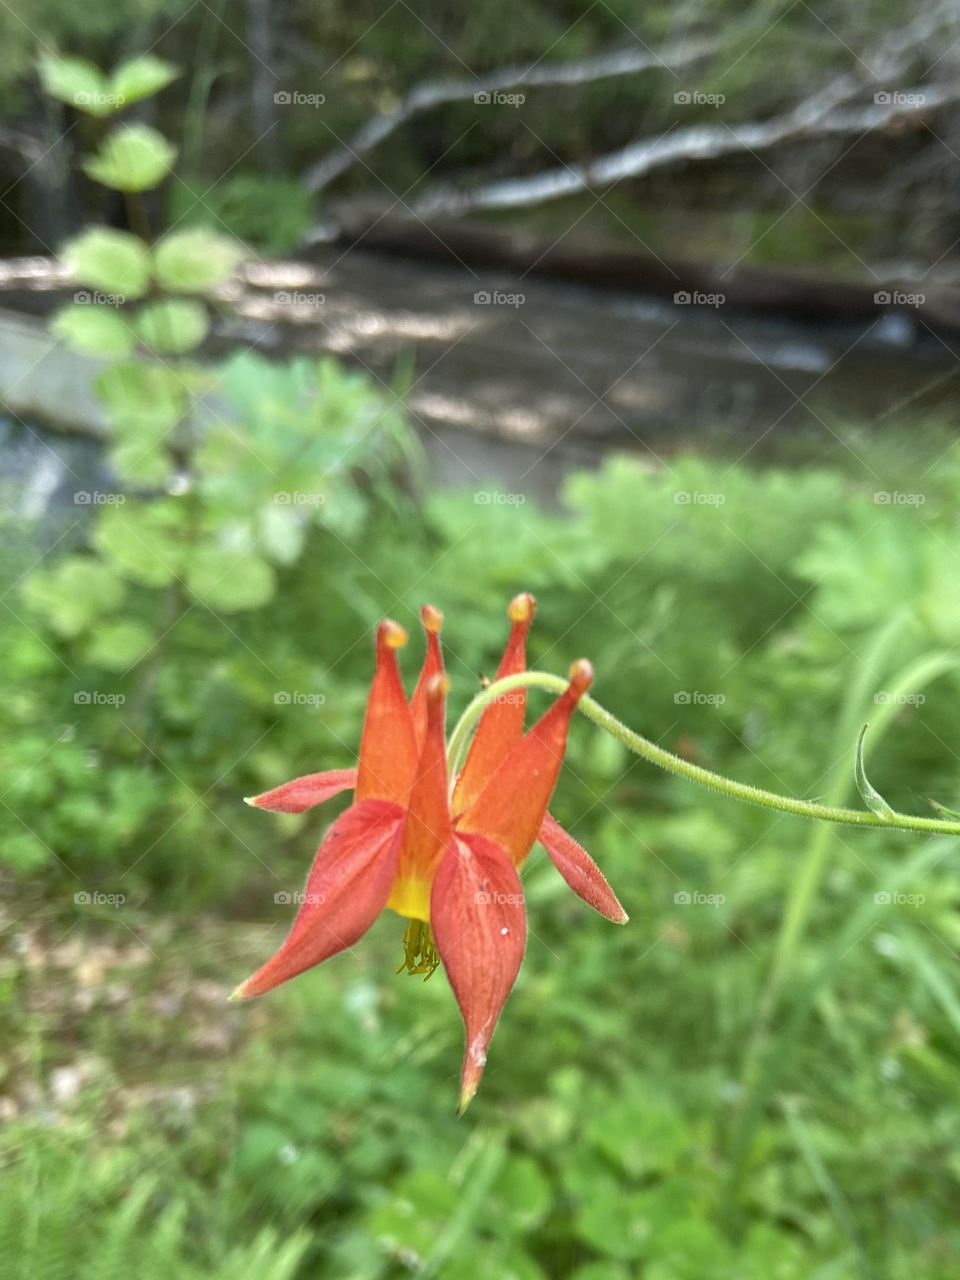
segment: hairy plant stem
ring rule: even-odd
[[[914,831],[930,834],[960,835],[960,821],[895,813],[889,819],[867,811],[801,800],[732,780],[681,758],[632,730],[589,696],[583,696],[577,704],[578,710],[635,754],[667,771],[736,800],[767,809],[832,823],[861,827]],[[478,695],[465,710],[451,735],[448,748],[448,758],[451,778],[456,775],[468,736],[484,709],[502,695],[524,686],[561,694],[569,683],[561,677],[542,672],[528,671],[496,681]]]

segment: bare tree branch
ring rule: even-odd
[[[828,110],[823,106],[830,94],[808,99],[786,114],[762,122],[692,126],[643,140],[597,158],[588,165],[566,165],[531,176],[504,180],[466,191],[454,188],[438,188],[409,206],[412,213],[421,218],[438,214],[460,214],[481,209],[521,207],[608,185],[624,179],[639,177],[656,168],[686,160],[713,160],[732,153],[764,151],[784,142],[837,134],[867,133],[923,114],[960,98],[960,85],[943,84],[923,87],[891,95],[891,100],[863,107]]]
[[[493,94],[522,88],[581,84],[656,68],[671,70],[692,64],[716,50],[720,43],[716,40],[691,40],[656,51],[647,48],[621,50],[564,64],[515,66],[496,69],[472,79],[462,78],[426,81],[413,88],[392,112],[373,117],[343,145],[338,147],[306,171],[303,180],[308,190],[318,193],[412,117],[439,105],[472,99],[481,94]]]

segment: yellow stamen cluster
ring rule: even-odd
[[[427,922],[416,919],[410,919],[404,932],[403,939],[404,958],[396,972],[400,973],[405,970],[410,974],[423,974],[425,982],[439,966],[440,960],[430,926]]]

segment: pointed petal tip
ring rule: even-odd
[[[444,618],[442,611],[430,604],[426,604],[421,607],[420,614],[423,627],[429,633],[438,634],[442,629]]]
[[[480,1079],[479,1074],[475,1077],[464,1081],[461,1086],[461,1090],[457,1112],[457,1117],[462,1118],[473,1100],[478,1090]]]
[[[507,614],[510,621],[516,623],[528,623],[532,621],[536,608],[536,599],[529,591],[517,595],[511,600],[507,610]]]
[[[450,690],[451,684],[449,677],[444,674],[431,677],[427,683],[425,692],[427,697],[428,705],[440,702],[446,697]]]
[[[400,624],[391,619],[385,619],[379,624],[377,632],[377,643],[388,649],[394,650],[404,647],[408,641],[408,633]]]
[[[250,998],[246,992],[246,988],[250,980],[246,980],[235,988],[228,997],[228,1002],[233,1003],[240,1002]]]
[[[594,675],[592,664],[585,657],[574,661],[569,670],[570,689],[577,699],[584,694],[593,683]]]
[[[259,797],[255,796],[248,796],[241,798],[243,799],[243,803],[251,807],[258,807],[257,802]]]

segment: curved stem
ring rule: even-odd
[[[960,835],[960,821],[912,816],[898,813],[887,819],[871,812],[801,800],[735,781],[694,764],[664,749],[629,728],[589,696],[583,696],[578,703],[578,710],[635,754],[665,770],[736,800],[771,810],[834,823],[861,827],[884,828],[954,835]],[[524,687],[542,689],[549,692],[562,693],[569,683],[559,676],[533,671],[528,671],[496,681],[478,695],[463,713],[450,738],[448,752],[451,777],[455,776],[469,734],[484,709],[498,697],[512,690]]]

